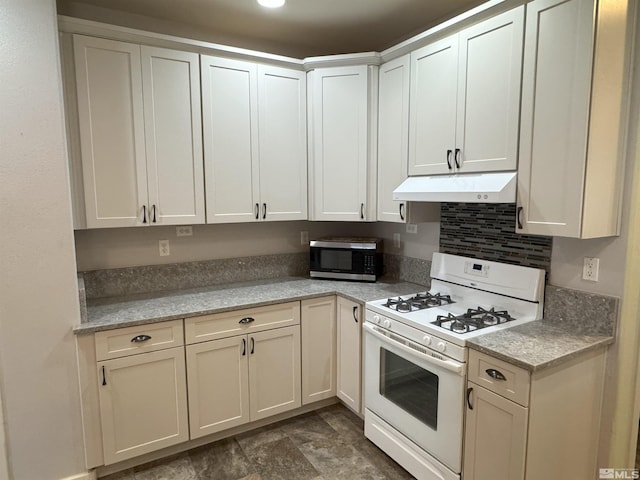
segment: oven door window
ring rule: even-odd
[[[380,394],[403,410],[434,430],[437,430],[439,376],[423,368],[400,356],[381,347],[380,352],[380,377],[379,390]]]

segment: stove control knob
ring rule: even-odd
[[[390,328],[391,326],[391,320],[387,319],[385,319],[383,323],[383,326],[386,328]]]
[[[374,315],[373,318],[373,322],[377,324],[381,323],[380,322],[380,316],[378,315]]]
[[[425,335],[423,338],[423,342],[425,346],[429,346],[431,344],[432,340],[430,336],[429,335]]]
[[[444,352],[446,349],[446,344],[443,342],[441,341],[436,344],[436,349],[441,352]]]

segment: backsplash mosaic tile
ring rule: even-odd
[[[466,256],[480,259],[545,269],[549,274],[552,248],[552,237],[516,234],[515,230],[516,204],[441,203],[440,252]]]

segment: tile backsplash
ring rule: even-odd
[[[550,267],[552,247],[552,237],[517,234],[515,230],[516,204],[511,204],[441,203],[440,252],[467,256],[480,259],[545,269],[548,275]]]

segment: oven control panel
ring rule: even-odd
[[[430,332],[423,331],[411,326],[376,312],[367,309],[365,319],[369,323],[376,325],[408,339],[425,347],[430,350],[443,354],[453,359],[463,362],[467,361],[468,352],[466,348],[455,344],[439,337]]]
[[[488,277],[489,273],[490,266],[488,264],[477,261],[466,261],[464,270],[466,274],[472,275],[484,278]]]

